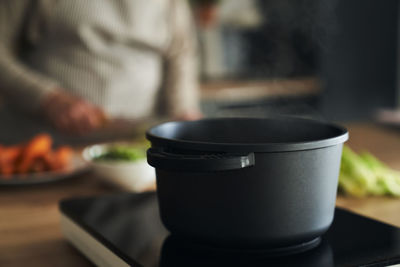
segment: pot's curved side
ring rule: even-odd
[[[164,224],[173,234],[181,235],[216,245],[235,247],[278,247],[296,244],[316,238],[325,232],[329,227],[333,219],[342,148],[343,144],[301,151],[264,153],[255,153],[255,165],[251,167],[229,171],[202,172],[174,171],[156,169],[158,197],[161,217]]]

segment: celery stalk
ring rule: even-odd
[[[339,180],[339,188],[348,194],[360,197],[367,195],[385,195],[400,196],[400,172],[391,169],[378,159],[368,152],[365,152],[359,155],[353,151],[348,146],[344,146],[343,149],[341,166]]]

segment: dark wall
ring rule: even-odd
[[[367,119],[379,107],[392,107],[396,104],[397,41],[399,0],[338,0],[335,10],[336,19],[325,45],[322,50],[321,63],[321,76],[324,88],[322,99],[322,110],[327,118],[337,120]],[[323,15],[320,22],[323,23]]]

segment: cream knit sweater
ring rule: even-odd
[[[194,31],[186,0],[0,0],[0,92],[5,96],[7,101],[27,110],[34,111],[44,96],[58,88],[86,99],[102,107],[109,115],[138,118],[150,115],[160,108],[169,115],[175,115],[198,108],[197,72]]]

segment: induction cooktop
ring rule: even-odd
[[[288,255],[272,256],[261,251],[240,251],[218,250],[196,245],[191,242],[169,234],[162,224],[159,218],[156,193],[150,193],[132,194],[132,192],[112,195],[64,200],[60,203],[61,219],[61,226],[65,237],[92,262],[99,266],[179,266],[309,266],[388,266],[400,264],[400,229],[350,212],[336,207],[333,224],[321,240],[317,246],[304,252]]]

